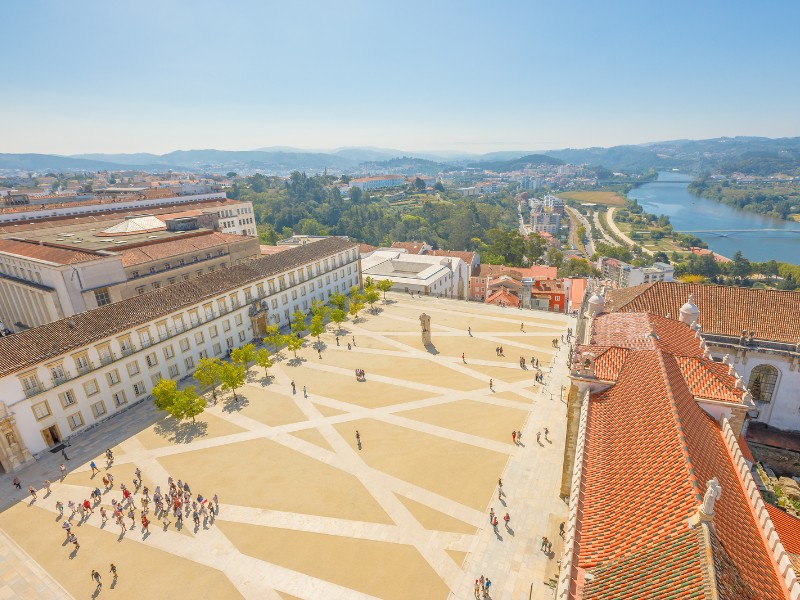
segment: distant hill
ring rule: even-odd
[[[392,172],[397,172],[407,175],[423,174],[430,175],[435,175],[441,171],[448,170],[448,166],[436,161],[406,156],[388,159],[390,160],[368,162],[362,163],[362,166],[368,169],[377,171],[383,169],[391,169]],[[456,167],[450,166],[449,169],[452,170]]]
[[[117,171],[130,170],[149,170],[153,171],[170,169],[170,165],[153,163],[154,164],[127,164],[57,155],[29,153],[19,154],[6,153],[8,154],[0,154],[0,169],[14,169],[36,171],[48,170],[63,171],[94,171],[113,170]]]
[[[481,161],[469,164],[470,167],[498,172],[507,172],[520,170],[530,165],[534,166],[539,165],[543,165],[556,166],[565,164],[564,160],[546,155],[542,154],[529,154],[518,158],[502,161]]]

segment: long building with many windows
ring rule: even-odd
[[[145,398],[160,378],[181,379],[191,375],[200,357],[224,357],[230,349],[262,337],[268,324],[287,325],[294,310],[308,311],[313,300],[325,301],[335,292],[347,293],[351,287],[361,285],[359,245],[342,238],[330,238],[267,256],[65,318],[0,339],[0,472],[15,470],[41,452]]]

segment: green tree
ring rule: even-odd
[[[587,236],[587,232],[585,226],[581,225],[577,228],[576,235],[578,242],[583,243]]]
[[[349,306],[349,314],[358,320],[358,313],[363,310],[364,306],[363,302],[361,302],[361,298],[359,295],[356,301],[351,297],[351,300]]]
[[[193,385],[180,390],[174,380],[162,378],[154,387],[151,393],[153,397],[155,406],[160,410],[165,411],[178,421],[189,418],[196,423],[196,416],[202,413],[206,405],[205,399],[196,393]]]
[[[445,192],[445,190],[444,186],[441,181],[437,181],[432,188],[436,191],[441,192]]]
[[[323,317],[320,315],[314,315],[311,320],[309,329],[310,335],[316,337],[318,342],[320,341],[320,337],[325,331],[325,326]]]
[[[377,282],[376,286],[379,291],[383,293],[384,301],[386,300],[386,292],[390,290],[394,286],[394,282],[388,279],[384,279]]]
[[[243,365],[230,362],[223,362],[220,377],[221,386],[223,390],[229,390],[233,392],[234,400],[238,401],[236,390],[244,384],[246,379],[246,370]]]
[[[347,298],[344,294],[336,292],[331,295],[328,300],[328,303],[336,309],[344,310],[346,306],[347,302]]]
[[[265,376],[268,376],[268,369],[274,365],[269,352],[266,348],[262,348],[257,351],[255,361],[258,366],[264,368],[265,372]]]
[[[231,358],[234,363],[241,364],[245,369],[246,373],[249,367],[256,359],[256,349],[254,344],[249,343],[234,349],[231,352]]]
[[[302,347],[303,343],[303,339],[295,335],[288,335],[286,338],[287,348],[294,353],[294,357],[297,358],[297,351]]]
[[[424,191],[426,187],[426,186],[425,182],[421,179],[422,178],[416,177],[414,182],[414,186],[417,190],[418,191]]]
[[[216,391],[216,387],[219,382],[219,377],[222,365],[220,359],[216,358],[201,358],[198,362],[193,377],[201,386],[207,387],[211,387],[212,394],[215,404],[217,400]]]
[[[291,329],[293,333],[297,336],[301,335],[306,328],[305,320],[306,316],[300,309],[293,311],[292,316]]]
[[[327,316],[330,311],[330,308],[319,300],[313,300],[311,307],[311,313],[312,317],[320,316],[324,320]]]
[[[237,173],[233,171],[229,171],[228,173],[227,171],[226,177],[230,178],[238,176],[237,175]]]
[[[266,327],[265,334],[263,341],[272,347],[275,352],[285,343],[284,336],[281,332],[279,326],[275,324]]]
[[[546,259],[549,266],[561,267],[563,264],[563,255],[560,251],[555,248],[550,248],[547,253]]]
[[[371,310],[375,311],[374,310],[374,305],[380,298],[380,292],[374,287],[365,288],[364,298],[366,302],[370,304]]]
[[[341,323],[345,321],[346,317],[346,314],[344,310],[340,308],[335,308],[331,313],[330,317],[332,322],[336,323],[338,329],[341,329]]]
[[[729,265],[729,271],[730,275],[739,280],[746,278],[751,274],[751,265],[749,260],[743,257],[741,251],[737,251],[734,256],[732,261]]]

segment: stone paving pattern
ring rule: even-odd
[[[267,374],[255,366],[237,404],[228,393],[198,418],[198,424],[177,424],[157,413],[150,403],[142,403],[72,440],[68,476],[59,482],[60,454],[47,454],[19,474],[24,490],[11,487],[12,474],[0,475],[0,526],[13,542],[0,543],[0,599],[79,597],[184,597],[265,599],[372,598],[472,598],[474,581],[482,574],[493,580],[492,599],[552,598],[554,590],[546,585],[556,558],[539,552],[541,536],[557,537],[557,524],[566,518],[567,507],[558,496],[565,425],[567,375],[565,349],[555,350],[550,343],[575,322],[566,316],[392,293],[376,315],[365,312],[357,324],[349,321],[337,347],[332,325],[322,337],[322,359],[309,341],[295,359],[289,352]],[[85,499],[102,476],[92,476],[88,463],[92,458],[105,473],[104,448],[113,447],[115,487],[103,495],[102,506],[121,499],[120,481],[131,487],[135,467],[142,469],[145,486],[165,488],[168,475],[190,482],[193,494],[220,495],[219,514],[196,529],[188,518],[181,532],[152,518],[149,535],[143,535],[139,522],[123,535],[112,520],[102,526],[98,510],[81,523],[72,519],[81,547],[77,552],[65,540],[54,502]],[[519,356],[538,358],[547,380],[544,387],[533,382],[534,370],[519,367]],[[432,317],[433,349],[422,346],[418,316],[424,311]],[[45,477],[53,481],[51,494],[30,503],[28,484],[40,488]],[[89,576],[93,567],[102,573],[104,586],[98,595]],[[488,509],[494,508],[500,523],[496,531],[489,524]],[[112,584],[108,563],[115,562],[121,577]],[[522,445],[512,444],[511,431],[522,429]],[[536,432],[549,427],[549,439],[536,443]],[[503,477],[505,495],[498,500],[497,478]],[[356,382],[354,369],[366,370],[366,381]],[[504,528],[502,516],[510,513],[510,528]],[[356,444],[355,431],[360,431],[362,448]],[[502,344],[505,357],[494,354]]]

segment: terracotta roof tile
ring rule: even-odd
[[[33,259],[45,261],[62,265],[74,264],[101,259],[104,255],[89,251],[62,247],[58,245],[42,244],[30,241],[7,239],[0,239],[0,252],[4,252]]]
[[[740,337],[742,330],[753,331],[756,339],[775,341],[794,344],[800,343],[800,292],[757,289],[701,284],[686,284],[678,282],[657,282],[611,291],[607,295],[605,307],[607,311],[649,312],[678,319],[680,308],[687,300],[690,293],[694,294],[695,302],[700,311],[699,322],[704,333]]]
[[[337,237],[333,237],[301,246],[273,255],[257,258],[247,262],[114,303],[5,337],[0,338],[0,377],[34,366],[47,358],[59,356],[67,351],[101,340],[119,332],[147,323],[203,300],[224,294],[238,286],[247,284],[352,248],[357,248],[356,244]]]
[[[204,235],[194,235],[176,239],[172,238],[159,243],[154,243],[123,249],[119,251],[122,256],[122,265],[126,267],[158,260],[164,260],[179,255],[230,244],[255,240],[253,237],[215,232],[209,232]]]
[[[786,552],[793,554],[800,554],[800,519],[789,514],[777,507],[767,503],[766,506],[768,512]]]

